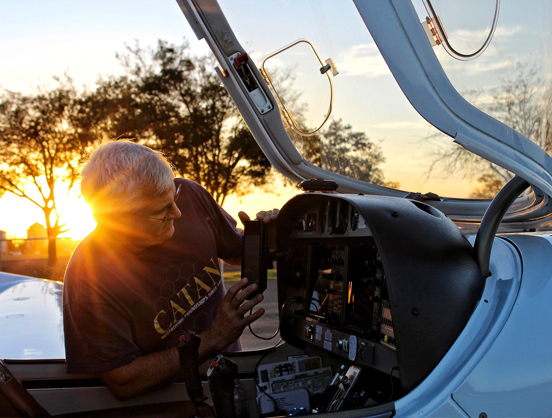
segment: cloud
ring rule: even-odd
[[[520,25],[507,27],[497,27],[490,45],[482,55],[475,60],[469,62],[469,65],[464,65],[459,67],[457,62],[449,58],[443,48],[437,48],[435,52],[446,71],[458,71],[460,68],[464,75],[470,76],[479,75],[484,73],[501,72],[512,65],[512,59],[504,52],[512,50],[510,45],[521,32],[527,29]],[[460,29],[449,32],[449,41],[452,47],[458,52],[468,54],[474,52],[482,46],[489,33],[489,28],[478,30],[474,30]]]
[[[451,35],[449,35],[449,42],[454,45],[457,44],[460,46],[469,47],[473,47],[474,43],[480,46],[486,40],[489,33],[489,28],[485,29],[477,30],[471,30],[461,29],[453,31]],[[513,27],[497,27],[497,28],[494,34],[494,39],[502,42],[507,38],[517,35],[524,30],[522,26],[517,26]]]
[[[465,74],[469,76],[473,76],[488,72],[500,72],[504,69],[512,66],[512,62],[509,60],[496,61],[492,60],[483,60],[479,57],[479,61],[472,62],[470,66],[465,68]]]
[[[359,44],[351,47],[346,51],[344,55],[338,58],[335,62],[339,71],[350,76],[365,76],[372,78],[390,74],[390,72],[387,66],[375,44]]]
[[[358,44],[348,48],[344,54],[335,61],[340,72],[352,76],[365,76],[369,78],[374,78],[385,75],[389,75],[390,71],[375,44]],[[449,33],[449,38],[454,48],[461,52],[469,52],[479,48],[487,37],[488,33],[488,29],[476,30],[470,30],[460,29]],[[476,74],[487,71],[496,71],[512,64],[498,59],[497,52],[490,47],[484,54],[488,60],[479,59],[468,72]],[[511,27],[498,27],[495,32],[493,39],[501,43],[505,42],[510,38],[514,37],[524,30],[523,26],[520,25]]]
[[[512,66],[512,60],[505,56],[498,51],[502,48],[495,48],[492,43],[489,48],[487,48],[483,54],[474,60],[470,60],[469,64],[459,65],[457,60],[451,58],[443,48],[436,48],[435,52],[441,64],[447,73],[455,73],[459,71],[466,76],[476,76],[485,73],[491,73],[502,72],[504,69]],[[461,53],[472,53],[481,46],[481,42],[474,48],[474,43],[468,44],[453,43],[452,45],[455,50]],[[464,45],[470,45],[469,47]]]

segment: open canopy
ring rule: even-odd
[[[461,225],[477,224],[489,202],[476,197],[491,198],[515,173],[533,185],[533,192],[518,200],[505,220],[513,227],[542,226],[548,223],[547,199],[552,195],[552,160],[546,151],[550,141],[551,67],[548,60],[550,32],[546,20],[550,7],[545,0],[537,1],[530,11],[522,5],[508,4],[500,9],[497,1],[456,3],[441,1],[410,2],[397,0],[337,2],[239,2],[231,0],[177,0],[199,38],[206,40],[219,62],[218,73],[264,152],[277,169],[293,181],[320,178],[337,181],[341,192],[417,197],[440,209]]]

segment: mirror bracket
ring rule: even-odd
[[[332,58],[327,58],[329,59],[325,60],[326,65],[320,68],[320,73],[324,75],[327,71],[331,70],[332,74],[334,77],[339,74],[339,72]]]
[[[273,106],[257,80],[249,64],[249,57],[247,53],[237,52],[229,57],[229,59],[240,78],[248,94],[258,110],[262,115],[273,109]]]

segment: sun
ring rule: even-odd
[[[85,202],[83,198],[74,196],[67,199],[61,207],[63,208],[60,218],[60,223],[65,224],[69,230],[59,235],[61,237],[69,237],[77,239],[84,237],[94,230],[97,224],[93,218],[91,209]]]
[[[60,217],[59,221],[61,225],[64,225],[64,229],[69,229],[66,231],[59,235],[59,237],[70,237],[76,239],[83,238],[93,231],[97,224],[93,218],[91,209],[86,203],[83,198],[76,189],[72,189],[62,197],[57,196],[56,201],[57,212]]]

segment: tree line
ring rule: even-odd
[[[49,242],[48,265],[52,270],[57,261],[56,237],[69,229],[59,221],[61,211],[55,198],[61,182],[66,182],[68,193],[78,183],[80,162],[99,141],[106,139],[131,139],[164,153],[174,166],[177,174],[197,182],[204,186],[222,206],[229,195],[244,195],[253,187],[265,185],[272,178],[271,165],[258,146],[226,91],[213,71],[214,60],[207,56],[196,57],[190,53],[187,42],[177,45],[160,40],[155,47],[128,46],[117,58],[124,69],[124,75],[100,78],[93,90],[77,88],[69,76],[55,78],[57,87],[51,89],[39,88],[35,94],[26,95],[5,90],[0,94],[0,197],[7,192],[28,200],[42,210]],[[356,178],[383,184],[383,174],[378,166],[385,161],[380,148],[369,140],[364,133],[354,132],[351,126],[334,120],[323,133],[310,140],[310,153],[305,157],[312,158],[322,166]]]

